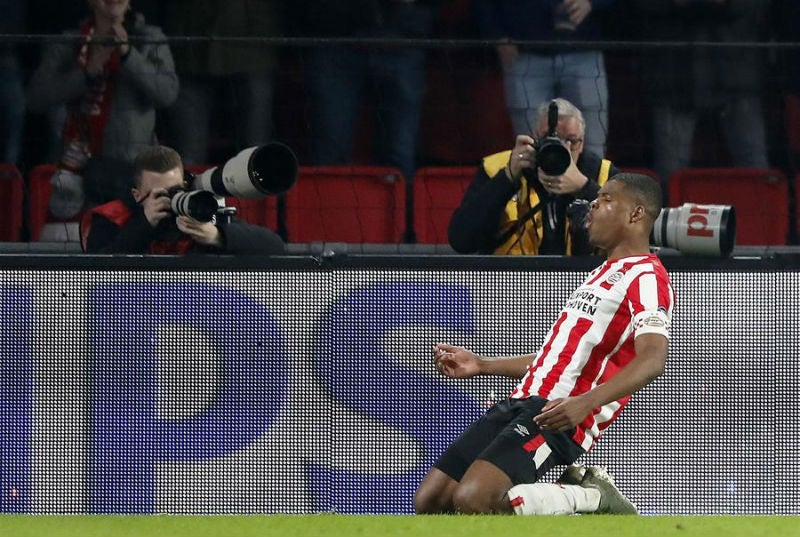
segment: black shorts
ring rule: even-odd
[[[556,433],[541,431],[533,420],[548,400],[538,397],[524,399],[504,399],[492,407],[453,442],[434,465],[456,481],[460,481],[468,468],[475,460],[480,459],[490,462],[505,472],[515,484],[535,482],[556,465],[572,463],[585,452],[572,438],[576,430]]]

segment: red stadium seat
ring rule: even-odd
[[[378,166],[311,166],[299,168],[297,183],[286,193],[286,222],[290,242],[304,242],[395,243],[401,242],[404,229],[404,183],[401,172],[397,168]]]
[[[794,185],[795,203],[796,231],[798,236],[800,237],[800,172],[795,177]]]
[[[42,164],[34,167],[28,174],[28,187],[29,229],[32,241],[38,241],[44,227],[50,220],[48,208],[51,191],[51,179],[56,169],[55,164]],[[76,222],[80,219],[76,217]]]
[[[226,205],[237,209],[236,216],[240,219],[251,224],[267,227],[273,230],[277,230],[277,198],[274,196],[269,196],[261,199],[243,198],[229,196],[225,198]],[[207,165],[188,165],[185,170],[198,175],[212,166]]]
[[[789,202],[788,181],[781,171],[773,169],[743,168],[685,168],[672,173],[669,183],[670,206],[678,206],[687,202],[710,204],[730,205],[735,208],[737,221],[736,244],[743,245],[784,245],[787,241],[789,226]]]
[[[476,167],[461,166],[463,167],[428,167],[420,168],[415,175],[414,182],[415,218],[415,228],[418,243],[427,244],[448,244],[448,238],[447,234],[449,222],[454,211],[459,205],[467,188],[476,172]]]
[[[0,207],[0,241],[19,241],[23,220],[23,179],[15,164],[0,164],[0,199],[2,203]]]

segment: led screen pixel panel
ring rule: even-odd
[[[503,356],[535,352],[566,298],[585,276],[575,271],[342,270],[313,272],[75,271],[0,271],[0,436],[0,511],[44,513],[299,513],[330,511],[353,513],[411,513],[414,488],[442,450],[474,419],[514,386],[507,378],[447,380],[434,373],[430,349],[437,340],[467,346],[482,354]],[[677,272],[671,275],[678,296],[666,375],[638,394],[584,462],[608,466],[621,488],[647,514],[798,514],[797,430],[800,386],[796,329],[800,316],[793,302],[800,285],[797,273],[715,273]]]

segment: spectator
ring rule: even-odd
[[[556,132],[569,151],[572,161],[566,172],[560,176],[548,176],[540,169],[534,170],[536,155],[533,136],[517,135],[515,148],[484,158],[450,222],[448,232],[450,245],[459,253],[532,254],[589,254],[593,252],[581,221],[569,222],[568,207],[576,200],[592,201],[608,178],[619,172],[609,160],[584,150],[586,132],[583,115],[577,107],[565,99],[557,98],[558,120]],[[544,102],[538,107],[535,136],[541,139],[547,132],[549,102]],[[573,219],[580,220],[582,212],[575,210]]]
[[[130,0],[88,0],[93,13],[81,26],[78,32],[66,32],[76,37],[76,42],[53,42],[45,50],[40,64],[29,83],[28,102],[31,110],[45,112],[66,104],[67,114],[62,135],[63,150],[53,182],[53,192],[50,202],[50,212],[58,218],[72,218],[84,208],[88,191],[103,192],[99,199],[89,199],[88,202],[103,202],[110,192],[117,191],[114,185],[85,185],[83,174],[90,159],[104,158],[111,162],[130,163],[141,149],[155,143],[155,109],[173,103],[178,91],[178,83],[171,54],[161,29],[146,25],[142,17],[130,10]],[[129,36],[142,40],[129,42]],[[108,179],[100,176],[99,181],[104,182]]]
[[[2,43],[0,47],[0,162],[18,164],[20,159],[24,124],[25,100],[22,77],[18,52],[14,43]],[[0,34],[25,34],[25,17],[26,3],[15,0],[0,0],[0,8],[4,16],[0,20]]]
[[[423,48],[395,45],[334,46],[324,44],[311,48],[307,66],[314,111],[312,162],[319,165],[350,163],[359,108],[363,101],[371,102],[378,164],[398,167],[408,181],[414,176],[416,165],[421,102],[425,89],[425,52]],[[338,0],[310,0],[305,4],[308,16],[304,31],[313,36],[364,38],[425,38],[431,35],[436,5],[443,0],[360,0],[345,2]]]
[[[642,55],[642,70],[645,94],[651,100],[653,119],[653,168],[664,181],[668,180],[672,171],[690,165],[694,132],[699,114],[712,110],[718,116],[733,165],[745,167],[768,167],[764,119],[761,102],[762,56],[757,49],[694,47],[677,49],[665,46],[657,48],[648,48]],[[760,39],[764,30],[767,2],[750,0],[634,0],[633,5],[640,15],[643,35],[654,41],[701,42],[754,42]]]
[[[266,143],[272,137],[274,81],[276,54],[275,49],[256,43],[236,43],[215,41],[210,43],[194,43],[175,47],[174,52],[178,72],[181,78],[181,88],[177,101],[168,111],[171,141],[182,156],[186,164],[206,164],[209,160],[209,128],[215,112],[227,112],[230,121],[225,124],[225,135],[238,149]],[[279,35],[281,26],[280,2],[273,0],[177,0],[166,5],[166,30],[175,35],[225,37],[266,37]]]
[[[234,220],[227,222],[223,218],[202,222],[188,216],[176,216],[171,209],[171,197],[175,192],[186,188],[183,165],[179,154],[169,147],[154,146],[142,151],[135,160],[134,184],[129,196],[92,208],[83,215],[81,226],[81,239],[84,250],[90,253],[153,254],[217,253],[236,254],[281,254],[286,247],[280,238],[268,229]]]
[[[503,69],[507,108],[515,134],[528,134],[536,128],[536,105],[561,95],[572,102],[582,110],[586,124],[587,149],[598,155],[604,154],[608,127],[608,89],[603,53],[599,50],[575,50],[561,45],[558,41],[593,41],[603,38],[598,11],[613,4],[614,0],[474,0],[479,27],[484,37],[498,41],[497,50]],[[517,45],[514,41],[553,41],[552,49],[528,48]]]

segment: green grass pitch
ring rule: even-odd
[[[165,516],[37,515],[0,515],[0,536],[92,537],[96,536],[133,537],[250,537],[366,536],[497,537],[519,535],[530,537],[658,537],[662,536],[757,537],[786,537],[800,534],[800,517],[740,516],[581,516],[559,517],[475,516],[386,516],[321,514],[314,515]]]

